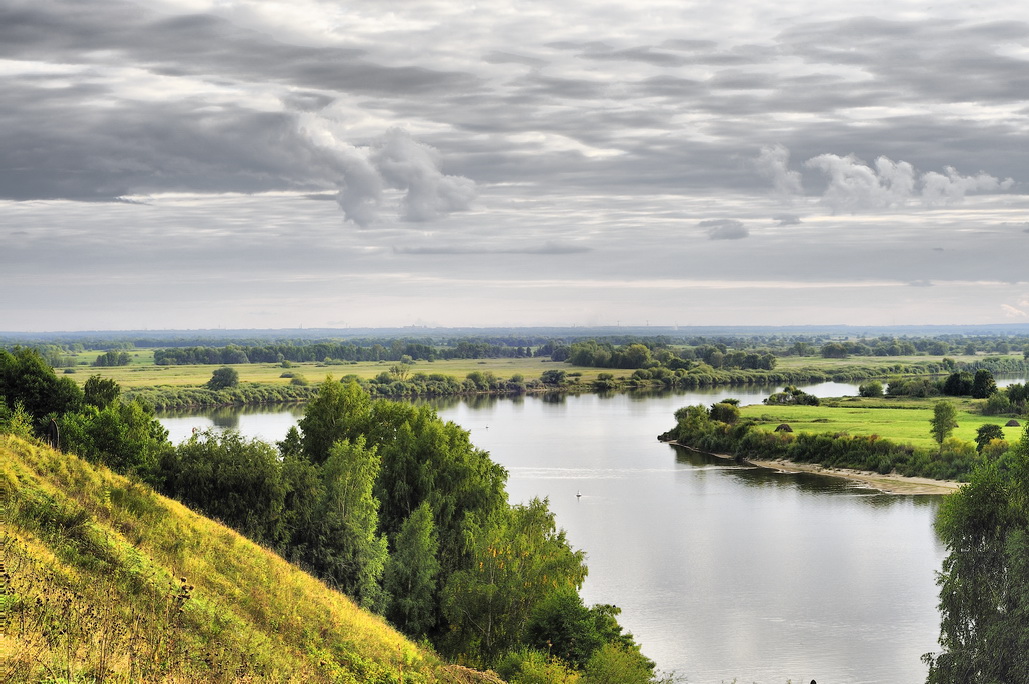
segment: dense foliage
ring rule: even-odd
[[[637,644],[617,626],[615,606],[582,607],[578,594],[587,571],[583,552],[572,549],[545,501],[535,499],[519,506],[507,504],[506,471],[470,442],[468,433],[439,419],[430,407],[374,399],[354,382],[323,381],[299,425],[276,447],[232,433],[201,432],[173,447],[150,408],[136,399],[124,401],[114,383],[92,378],[86,393],[58,377],[34,351],[0,355],[3,401],[0,405],[0,431],[43,434],[51,419],[60,426],[62,447],[122,473],[132,474],[186,504],[233,527],[346,592],[364,606],[388,616],[399,629],[415,637],[428,638],[442,653],[482,667],[504,663],[514,682],[531,682],[537,664],[563,669],[585,682],[648,682],[654,677],[654,664],[641,655]],[[570,633],[583,636],[577,647],[552,652],[543,645],[558,643]],[[554,615],[555,607],[570,603],[581,607],[572,623]]]
[[[924,656],[929,666],[928,684],[986,684],[997,682],[1024,684],[1029,681],[1029,431],[1027,427],[1018,445],[999,460],[983,462],[976,470],[967,485],[944,501],[935,527],[949,552],[940,575],[941,652]]]

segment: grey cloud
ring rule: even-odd
[[[484,61],[493,64],[519,64],[535,68],[539,68],[545,66],[548,62],[542,59],[500,51],[491,51],[483,57]]]
[[[803,188],[800,173],[789,169],[789,150],[781,144],[762,147],[759,157],[755,160],[754,165],[760,174],[771,179],[774,187],[779,194],[786,196],[803,193]]]
[[[659,66],[673,67],[685,64],[687,60],[678,55],[655,51],[650,45],[620,50],[601,50],[582,53],[581,57],[592,60],[611,61],[634,61]]]
[[[922,176],[922,198],[930,205],[942,204],[959,200],[969,193],[976,192],[986,192],[1010,189],[1014,183],[1013,179],[1000,180],[982,172],[972,176],[962,176],[952,167],[945,167],[945,174],[934,172],[928,172]]]
[[[379,219],[385,188],[394,188],[404,191],[400,209],[401,219],[415,222],[430,221],[453,212],[468,209],[476,194],[474,182],[465,177],[446,175],[441,170],[441,159],[438,151],[413,139],[401,129],[391,129],[366,149],[340,147],[335,150],[336,159],[342,174],[338,201],[346,219],[366,228]]]
[[[1024,45],[1029,34],[1029,24],[1017,21],[969,25],[950,20],[902,21],[864,17],[794,26],[779,36],[783,48],[813,62],[856,66],[868,71],[881,81],[893,84],[910,99],[922,101],[984,101],[1020,99],[1029,88],[1029,62],[1003,53],[1001,45],[1010,42]]]
[[[698,226],[707,230],[709,239],[714,240],[735,240],[745,238],[749,236],[749,231],[741,221],[733,219],[712,219],[700,221]]]
[[[945,167],[945,173],[929,172],[918,175],[913,165],[904,161],[895,162],[884,156],[877,157],[873,168],[851,155],[844,157],[832,154],[821,154],[806,161],[803,166],[821,171],[828,177],[828,185],[822,195],[822,201],[834,211],[856,211],[881,209],[906,205],[910,200],[917,199],[926,207],[960,200],[967,194],[977,192],[1006,191],[1015,184],[1012,179],[1000,180],[982,172],[973,176],[964,176],[952,167]]]
[[[802,223],[801,217],[793,214],[781,214],[772,217],[772,219],[778,222],[780,226],[798,225]]]
[[[934,282],[927,280],[916,280],[906,283],[911,287],[916,287],[923,288],[934,287]]]
[[[588,247],[550,241],[547,241],[540,245],[524,247],[506,247],[454,246],[412,247],[394,247],[394,252],[400,254],[423,255],[488,255],[492,254],[501,255],[523,254],[528,255],[564,255],[590,252],[592,249]]]
[[[282,97],[283,103],[290,109],[306,112],[321,110],[335,101],[334,97],[322,93],[314,92],[292,92]]]
[[[147,13],[139,4],[112,2],[101,3],[67,2],[37,3],[30,9],[0,8],[0,56],[45,61],[126,64],[145,65],[155,73],[202,76],[213,73],[260,82],[271,81],[309,87],[389,95],[399,91],[407,93],[438,93],[442,90],[475,88],[478,81],[466,74],[439,71],[419,66],[385,66],[369,61],[364,50],[334,47],[310,47],[284,44],[255,31],[240,28],[223,19],[209,15],[193,15],[167,18],[155,13]]]
[[[471,180],[463,177],[444,175],[440,169],[441,160],[437,151],[415,141],[401,129],[392,129],[385,135],[383,143],[372,155],[371,160],[391,186],[407,191],[403,203],[403,215],[409,221],[427,221],[455,211],[466,210],[475,196],[475,185]]]

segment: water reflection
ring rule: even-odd
[[[920,506],[935,511],[942,500],[942,495],[914,495],[888,494],[863,483],[818,473],[788,471],[751,465],[673,444],[668,444],[675,454],[676,463],[704,472],[711,471],[722,477],[735,478],[741,485],[758,488],[771,487],[796,489],[799,493],[859,497],[862,504],[878,508],[884,508],[897,504]]]

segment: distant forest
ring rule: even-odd
[[[1024,353],[1029,359],[1029,332],[1017,334],[988,334],[943,333],[930,336],[850,336],[817,333],[803,334],[755,333],[731,335],[643,335],[629,334],[545,336],[529,330],[476,336],[437,335],[416,337],[372,336],[348,338],[287,338],[269,341],[256,334],[253,339],[217,339],[203,334],[147,337],[104,335],[71,337],[66,332],[52,337],[0,336],[0,349],[35,348],[54,368],[82,365],[81,354],[94,350],[99,353],[91,366],[128,365],[131,350],[153,349],[156,365],[173,365],[302,362],[390,362],[539,357],[585,366],[636,369],[663,365],[675,370],[677,362],[702,362],[714,368],[773,370],[776,357],[933,356]]]

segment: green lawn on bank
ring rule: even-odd
[[[895,407],[890,407],[888,399],[870,402],[839,400],[830,405],[812,406],[769,406],[761,404],[741,407],[742,417],[756,421],[759,428],[771,431],[785,422],[796,432],[813,433],[846,433],[852,435],[876,435],[897,443],[932,447],[935,443],[930,434],[930,420],[933,415],[933,406],[940,398],[913,400],[905,398]],[[985,416],[980,413],[979,402],[959,399],[947,399],[956,404],[958,425],[952,435],[968,442],[974,441],[977,429],[987,423],[1002,426],[1006,440],[1013,442],[1020,438],[1022,427],[1004,427],[1011,416]]]

